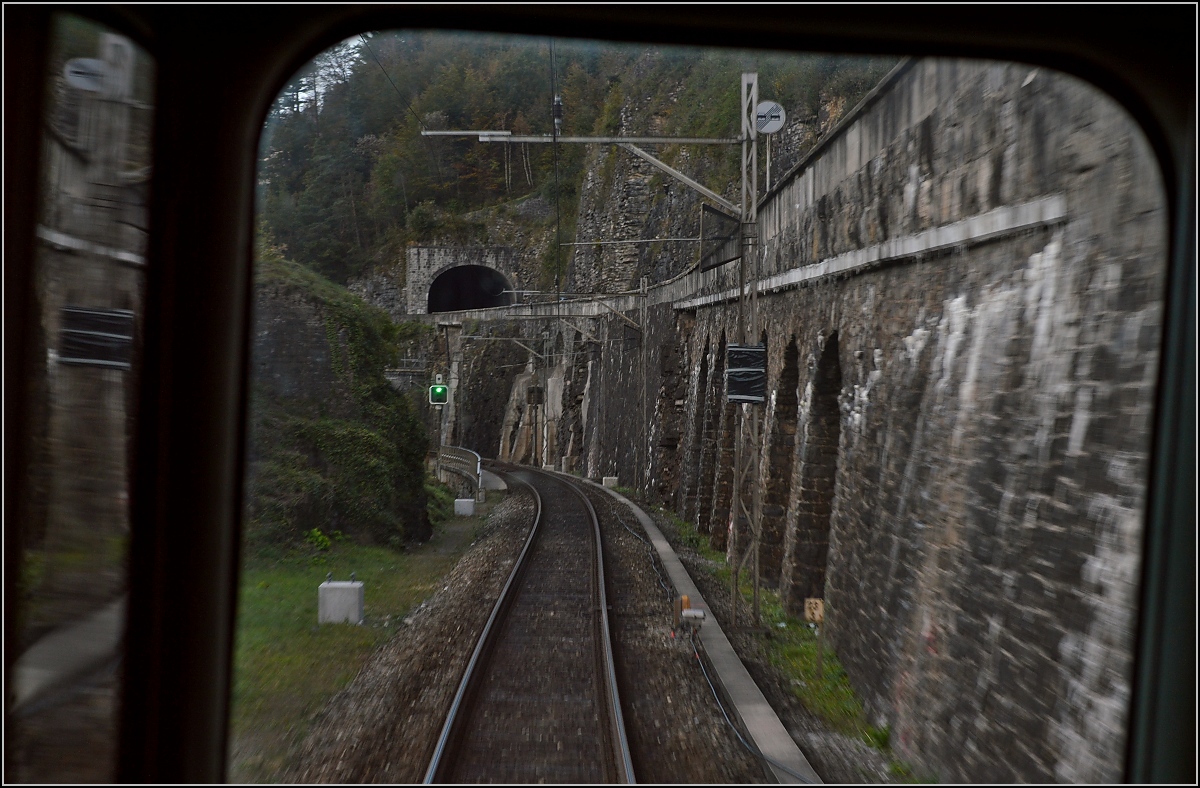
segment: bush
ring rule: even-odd
[[[428,503],[427,508],[430,524],[436,527],[453,516],[454,512],[454,503],[455,497],[453,491],[433,477],[427,477],[424,486]]]
[[[327,551],[331,545],[330,539],[326,536],[318,528],[313,528],[308,533],[305,540],[319,551]]]
[[[419,331],[408,325],[397,326],[383,312],[309,270],[283,259],[274,248],[266,247],[259,262],[258,284],[285,299],[299,298],[316,307],[325,324],[324,337],[333,374],[331,394],[318,403],[301,397],[286,400],[259,385],[253,386],[251,456],[247,501],[247,538],[252,548],[318,546],[314,531],[327,541],[322,529],[374,545],[426,540],[431,534],[424,485],[424,457],[428,439],[409,397],[394,390],[383,374],[399,354],[400,343],[413,340]]]

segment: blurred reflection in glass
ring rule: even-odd
[[[46,73],[47,92],[34,297],[41,317],[34,340],[45,363],[31,379],[34,424],[27,480],[30,504],[22,520],[18,658],[9,686],[8,778],[21,782],[92,782],[112,780],[115,775],[118,683],[123,629],[129,513],[129,459],[146,249],[154,62],[128,39],[82,19],[61,15],[53,28]]]

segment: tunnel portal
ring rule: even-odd
[[[428,313],[442,312],[503,306],[513,304],[512,286],[504,274],[490,267],[478,265],[463,265],[448,269],[434,279],[430,286],[428,296]]]

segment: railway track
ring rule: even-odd
[[[563,479],[528,468],[505,472],[508,480],[530,487],[537,502],[537,520],[471,657],[426,773],[425,782],[586,783],[634,781],[613,663],[599,526],[589,499]]]

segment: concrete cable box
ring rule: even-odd
[[[328,580],[319,586],[319,598],[318,623],[343,623],[362,624],[364,616],[364,584],[360,581],[338,581]]]

